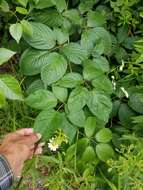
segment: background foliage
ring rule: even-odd
[[[56,153],[49,149],[49,144],[45,145],[44,155],[39,158],[33,158],[32,162],[28,163],[23,175],[25,176],[23,182],[16,187],[16,189],[27,189],[27,180],[31,181],[33,189],[43,188],[55,190],[65,189],[95,190],[110,189],[139,190],[143,190],[143,159],[142,155],[143,119],[143,69],[142,65],[143,57],[142,19],[143,15],[143,6],[141,0],[118,0],[114,1],[108,0],[78,0],[74,1],[56,0],[20,0],[12,1],[0,0],[0,42],[1,46],[0,51],[0,114],[1,134],[23,127],[34,127],[35,131],[40,132],[43,136],[43,140],[49,143],[53,137],[58,149]],[[26,176],[31,176],[27,179]]]

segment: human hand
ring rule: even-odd
[[[44,144],[42,143],[37,146],[35,151],[35,143],[36,143],[40,140],[41,136],[40,134],[37,134],[33,132],[33,129],[29,128],[25,129],[22,129],[17,131],[13,133],[8,134],[4,139],[0,147],[0,154],[4,155],[7,160],[9,163],[12,169],[14,176],[16,176],[20,175],[25,161],[29,159],[33,156],[33,154],[37,155],[42,153],[42,147]]]

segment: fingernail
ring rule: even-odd
[[[42,154],[42,151],[44,150],[40,149],[37,151],[37,154]]]
[[[39,141],[41,139],[42,135],[39,133],[35,134],[37,135]]]
[[[38,145],[41,147],[45,146],[45,142],[43,142]]]

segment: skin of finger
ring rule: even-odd
[[[36,134],[32,134],[32,135],[22,137],[19,141],[19,143],[27,145],[29,148],[34,146],[37,141],[38,143],[39,139]]]
[[[8,134],[9,135],[6,135],[3,141],[5,142],[6,141],[13,141],[19,139],[17,138],[21,138],[21,136],[28,136],[33,134],[33,129],[31,128],[24,128],[26,129],[21,129],[16,131],[16,132]]]

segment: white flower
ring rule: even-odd
[[[55,138],[53,138],[49,140],[48,147],[50,150],[55,152],[55,150],[56,152],[59,147],[59,144],[56,143]]]
[[[129,94],[128,93],[125,89],[124,87],[121,87],[122,92],[125,94],[126,98],[129,98]]]
[[[125,64],[123,60],[122,59],[122,63],[120,67],[119,68],[120,71],[124,71],[123,70]]]
[[[113,74],[111,77],[114,81],[115,77]]]

